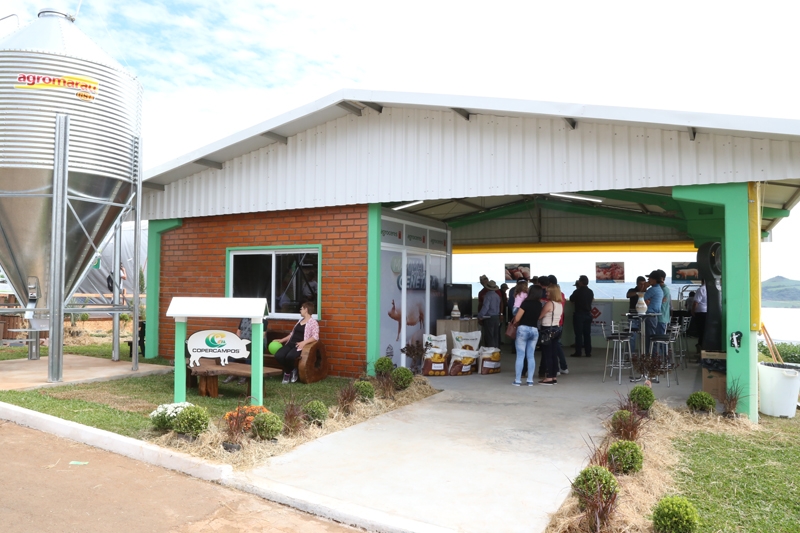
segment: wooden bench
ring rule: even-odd
[[[198,387],[200,396],[218,397],[218,377],[221,375],[230,375],[248,378],[246,395],[251,396],[251,365],[240,363],[229,363],[224,366],[218,364],[215,359],[201,358],[199,361],[200,365],[189,367],[192,376],[198,377]],[[263,372],[263,377],[282,376],[283,371],[279,369],[264,367]]]
[[[328,361],[325,352],[324,344],[320,341],[307,343],[303,349],[300,356],[296,361],[299,381],[303,383],[313,383],[321,380],[327,377],[329,370]],[[264,355],[264,368],[282,369],[275,357],[268,355]]]

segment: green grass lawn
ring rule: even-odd
[[[133,437],[139,437],[150,428],[148,415],[157,405],[173,402],[173,374],[166,374],[43,389],[32,391],[0,391],[0,401],[16,405],[94,427]],[[282,415],[284,400],[292,397],[301,402],[318,399],[330,406],[335,404],[337,391],[349,380],[342,378],[330,377],[320,382],[309,384],[282,385],[280,377],[264,379],[264,406],[270,410]],[[244,403],[245,386],[223,384],[220,380],[219,390],[221,398],[199,397],[197,389],[187,389],[187,401],[208,408],[213,423],[218,422],[225,413],[235,408],[240,400]]]
[[[800,415],[792,419],[761,418],[762,430],[743,437],[722,434],[696,433],[676,442],[683,455],[682,463],[676,474],[680,494],[686,497],[697,507],[702,521],[701,532],[714,533],[766,532],[800,533]]]
[[[64,346],[64,353],[102,358],[111,359],[112,349],[112,343],[99,344],[80,346]],[[28,354],[28,347],[0,347],[0,361],[6,360],[27,358]],[[139,361],[142,363],[167,365],[171,364],[169,360],[158,357],[151,359],[146,359],[140,356]],[[120,344],[120,355],[122,359],[130,359],[129,351],[127,346],[124,342]],[[48,354],[48,346],[40,346],[40,356],[45,358]]]

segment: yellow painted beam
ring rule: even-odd
[[[581,252],[696,252],[697,249],[692,241],[678,241],[648,242],[643,242],[572,242],[550,243],[517,243],[495,244],[456,245],[452,246],[452,254],[516,253],[558,253]]]
[[[761,331],[761,280],[760,257],[761,235],[761,193],[760,184],[753,182],[748,182],[748,216],[750,283],[750,331]]]

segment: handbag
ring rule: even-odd
[[[561,337],[562,332],[562,328],[556,325],[555,326],[551,325],[552,326],[542,327],[543,331],[541,332],[540,339],[542,345],[547,346]],[[554,317],[554,303],[551,312],[551,324],[552,324]]]
[[[505,334],[506,334],[506,336],[512,339],[516,339],[517,327],[512,321],[508,323]]]

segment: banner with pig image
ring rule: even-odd
[[[700,276],[697,264],[696,262],[672,262],[672,276],[671,280],[673,284],[687,284],[700,281]]]
[[[625,283],[624,266],[624,262],[596,262],[596,283]]]

